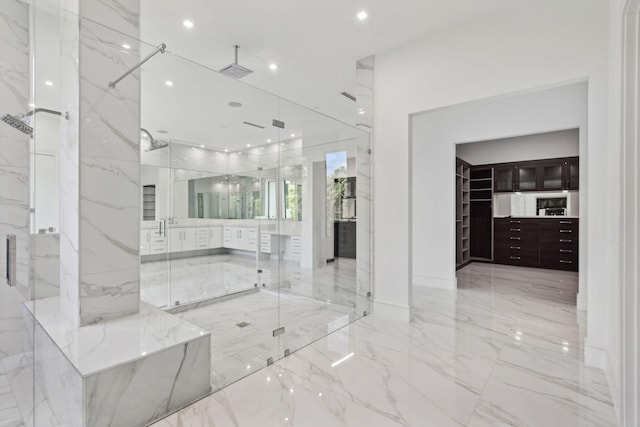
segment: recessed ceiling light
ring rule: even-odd
[[[53,86],[53,82],[49,81],[45,81],[44,84],[47,86]]]
[[[246,144],[247,147],[251,147],[251,144]]]
[[[365,111],[361,109],[361,111],[360,109],[358,113],[361,115],[364,115],[365,113]]]
[[[192,150],[195,150],[195,147],[191,147]]]
[[[175,84],[172,81],[168,80],[166,82],[165,80],[165,85],[169,87],[171,87]]]
[[[123,48],[128,50],[132,48],[131,47],[129,44],[123,43],[122,46]]]
[[[263,150],[264,150],[265,147],[259,147]]]
[[[204,148],[205,147],[202,143],[200,146],[200,148]]]
[[[194,23],[192,21],[188,20],[184,20],[183,22],[183,26],[186,28],[190,29],[194,27]]]
[[[269,69],[273,71],[277,70],[278,69],[278,65],[274,63],[270,63],[269,65]]]
[[[224,152],[225,150],[225,152],[229,152],[229,149],[225,148]]]
[[[368,15],[366,11],[361,11],[357,14],[357,18],[362,21],[367,19],[368,17]]]
[[[271,139],[266,139],[268,140],[265,142],[270,143],[273,141]]]
[[[34,106],[35,108],[35,104],[33,103],[29,103],[29,107],[33,108]]]
[[[242,106],[242,104],[241,102],[233,101],[232,102],[228,102],[228,106],[229,106],[233,108],[238,108]]]
[[[279,145],[283,146],[285,145],[285,144],[284,142]]]
[[[290,136],[293,138],[294,136],[295,138],[295,134],[293,132]]]

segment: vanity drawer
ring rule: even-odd
[[[291,250],[292,254],[297,255],[301,255],[302,249],[302,240],[301,236],[291,236]]]

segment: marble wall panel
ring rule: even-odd
[[[37,234],[31,235],[30,272],[29,282],[31,299],[37,299],[46,298],[59,295],[60,291],[59,281],[60,275],[60,234]]]

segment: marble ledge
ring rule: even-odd
[[[209,332],[168,313],[142,302],[139,313],[107,321],[81,327],[75,326],[60,310],[60,302],[58,296],[24,303],[26,307],[44,330],[82,376],[87,377],[115,367],[137,361],[176,346],[200,339],[209,339]]]

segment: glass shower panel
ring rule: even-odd
[[[168,170],[165,188],[160,190],[169,201],[166,223],[169,295],[166,310],[211,332],[212,350],[212,388],[216,390],[267,365],[267,360],[276,358],[277,340],[272,333],[278,326],[278,292],[261,285],[268,272],[261,272],[258,264],[262,221],[268,214],[268,183],[276,168],[264,163],[268,145],[279,137],[271,122],[278,117],[278,98],[168,52],[145,65],[142,75],[142,125],[165,147],[153,151],[166,153]]]
[[[284,249],[278,265],[280,285],[280,321],[286,332],[280,337],[280,355],[288,354],[348,324],[370,309],[359,298],[359,277],[362,282],[365,298],[369,289],[368,264],[359,263],[359,258],[368,257],[368,233],[357,229],[368,226],[369,206],[364,202],[362,207],[356,205],[368,190],[368,135],[354,128],[281,99],[281,117],[286,126],[280,146],[278,187],[281,195],[278,226]],[[358,191],[358,180],[363,181],[363,190]],[[361,214],[363,223],[358,226]]]

